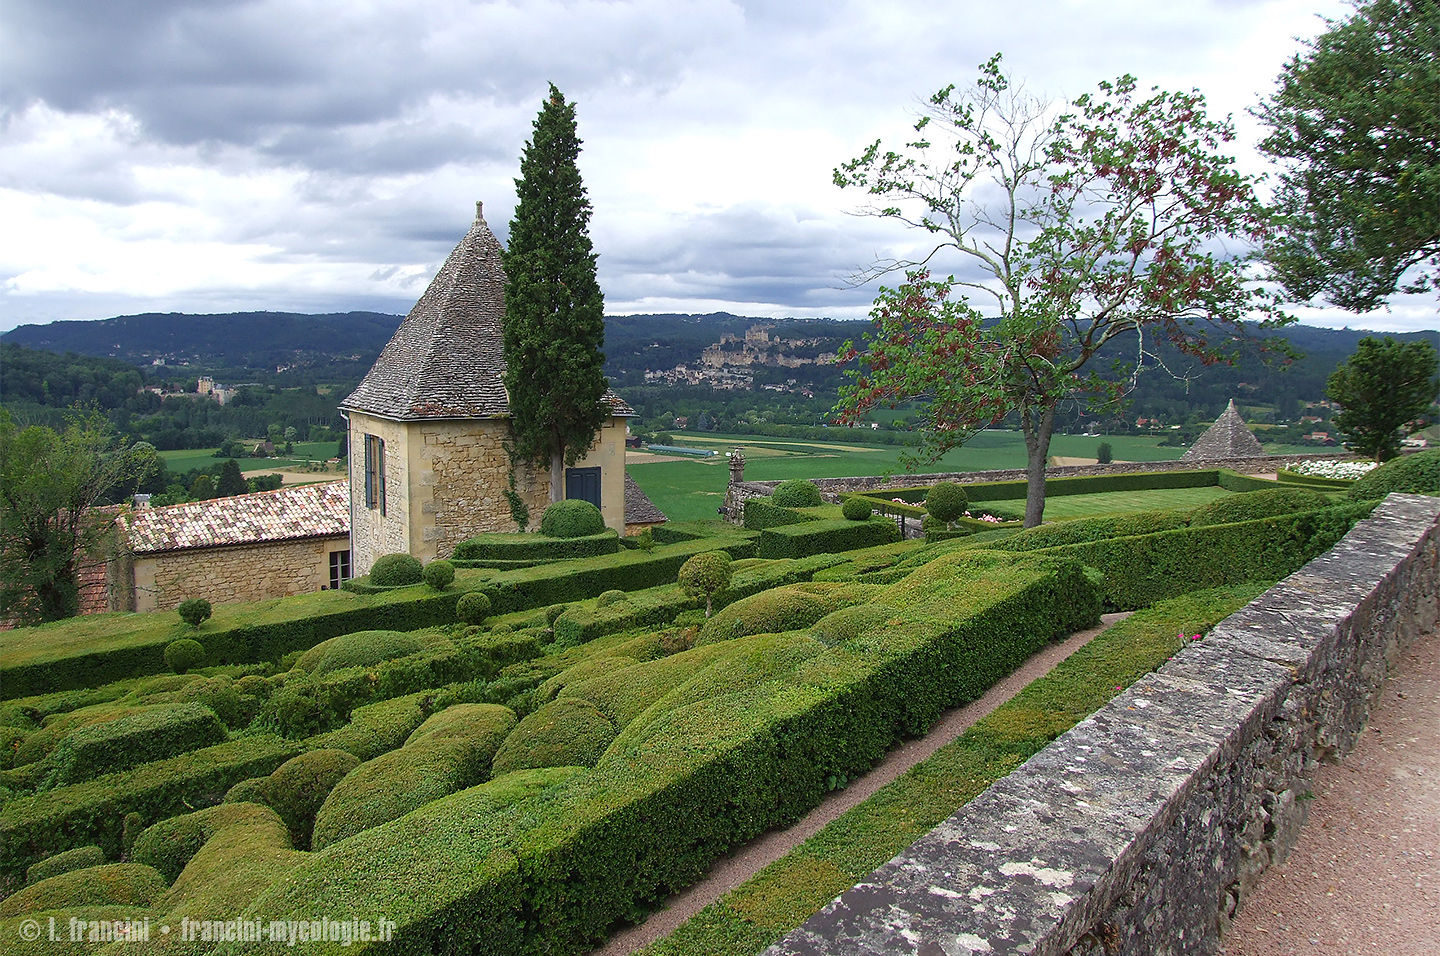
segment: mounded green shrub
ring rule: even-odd
[[[255,734],[73,785],[11,800],[0,808],[0,875],[23,872],[24,867],[47,854],[88,844],[99,845],[111,859],[119,857],[126,814],[137,813],[145,820],[156,820],[187,811],[197,804],[217,803],[234,784],[251,777],[266,775],[305,748],[275,735]]]
[[[444,590],[454,581],[455,573],[455,567],[449,560],[437,559],[424,566],[422,573],[422,581],[435,590]]]
[[[582,605],[575,605],[553,623],[555,639],[563,644],[572,645],[584,643],[603,635],[639,627],[663,625],[672,621],[681,613],[698,607],[698,599],[687,594],[677,584],[627,593],[624,600],[589,608]]]
[[[466,624],[475,625],[481,624],[490,613],[492,605],[490,598],[482,592],[473,591],[462,595],[458,600],[456,612],[458,620]]]
[[[744,504],[744,528],[750,531],[761,531],[767,528],[818,520],[815,515],[775,505],[773,498],[759,497],[746,500]]]
[[[628,598],[627,593],[621,590],[613,589],[604,592],[596,598],[596,608],[607,608],[618,603],[625,602]]]
[[[773,589],[736,601],[718,612],[706,622],[697,640],[698,646],[758,633],[776,633],[807,628],[835,609],[822,597],[800,591],[792,587]]]
[[[695,555],[687,559],[677,572],[677,582],[682,591],[692,597],[706,601],[706,615],[710,615],[715,595],[729,585],[732,577],[731,556],[724,551],[712,551]]]
[[[931,486],[925,496],[924,503],[927,512],[937,520],[948,524],[963,516],[969,505],[969,498],[965,489],[961,485],[951,482],[942,482]]]
[[[192,639],[185,638],[171,642],[165,647],[164,654],[165,665],[177,674],[183,674],[188,671],[204,664],[206,657],[205,648],[199,642]]]
[[[868,603],[855,605],[831,612],[816,622],[810,630],[810,635],[822,643],[831,646],[843,643],[875,628],[883,627],[892,616],[891,610],[882,606]]]
[[[326,642],[324,653],[315,664],[313,672],[317,678],[339,669],[349,667],[368,667],[420,652],[423,648],[421,642],[411,634],[397,631],[373,630],[344,635]]]
[[[191,626],[197,628],[206,620],[212,616],[213,610],[211,603],[207,600],[198,598],[182,601],[176,608],[178,614],[183,621]]]
[[[259,708],[260,702],[259,698],[243,696],[236,682],[225,676],[218,676],[209,678],[199,678],[173,694],[174,703],[195,703],[210,709],[230,728],[241,729],[248,725]]]
[[[93,906],[121,905],[147,907],[158,901],[169,888],[163,877],[153,868],[135,863],[117,863],[75,870],[29,885],[0,902],[0,919],[35,912]]]
[[[291,852],[288,828],[271,807],[250,803],[228,803],[164,819],[140,834],[131,850],[135,860],[156,869],[172,886],[166,900],[173,905],[192,906],[207,904],[207,912],[234,913],[284,871],[305,859],[302,854]]]
[[[533,696],[537,704],[543,704],[555,699],[570,684],[587,680],[633,666],[639,662],[637,658],[620,655],[590,657],[564,669],[540,683]]]
[[[527,567],[550,562],[618,553],[621,546],[617,532],[603,528],[599,533],[569,538],[553,537],[537,533],[521,534],[494,533],[478,535],[460,542],[456,547],[453,558],[459,567],[485,567],[507,569]]]
[[[855,496],[846,499],[842,505],[842,516],[848,520],[855,521],[864,521],[869,519],[873,513],[871,503],[861,496]]]
[[[542,516],[539,530],[542,535],[555,538],[576,538],[600,534],[606,530],[604,520],[599,508],[589,502],[578,499],[567,499],[555,502],[547,507]]]
[[[401,747],[414,729],[422,723],[427,715],[424,702],[433,696],[432,692],[418,692],[357,707],[351,712],[350,719],[346,725],[305,741],[306,745],[319,749],[333,748],[348,752],[364,762]]]
[[[812,482],[804,479],[788,479],[779,483],[772,494],[773,503],[780,508],[801,508],[819,506],[824,502],[818,487]]]
[[[317,749],[300,755],[284,763],[265,779],[262,802],[278,814],[289,830],[294,844],[303,849],[308,847],[315,817],[331,790],[347,775],[362,763],[359,759],[346,751],[335,749]]]
[[[490,765],[497,749],[517,725],[514,712],[497,704],[458,704],[430,717],[410,737],[402,747],[364,763],[342,779],[328,795],[315,818],[312,844],[316,851],[368,829],[393,820],[447,794],[482,783],[490,774]]]
[[[616,727],[592,702],[579,698],[561,697],[547,703],[523,719],[506,739],[494,756],[492,774],[498,776],[520,770],[572,766],[593,766],[616,735]]]
[[[1192,527],[1256,520],[1283,514],[1329,507],[1332,502],[1326,495],[1316,491],[1294,487],[1276,487],[1229,495],[1197,508],[1191,514],[1190,523]]]
[[[226,740],[226,729],[213,711],[197,704],[147,706],[114,720],[81,727],[71,732],[45,759],[45,787],[60,787],[175,756]]]
[[[423,566],[418,559],[407,553],[396,553],[380,556],[374,563],[369,574],[369,580],[372,585],[378,587],[398,587],[420,583],[423,575]]]
[[[103,850],[94,845],[79,847],[50,856],[28,867],[25,874],[27,884],[31,884],[75,870],[104,865],[106,858]]]
[[[1391,493],[1440,494],[1440,450],[1430,450],[1408,455],[1403,455],[1383,464],[1356,480],[1349,490],[1349,497],[1357,501],[1379,500]]]
[[[1190,513],[1182,510],[1159,510],[1123,515],[1107,515],[1053,522],[1017,531],[999,540],[992,538],[974,541],[974,546],[1011,551],[1025,551],[1184,528],[1190,524]],[[970,546],[972,542],[966,541],[965,546]]]

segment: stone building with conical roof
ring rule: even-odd
[[[1267,454],[1259,442],[1240,416],[1233,398],[1223,413],[1193,444],[1182,457],[1182,461],[1205,461],[1210,460],[1262,457]]]
[[[478,202],[475,220],[354,392],[339,405],[349,424],[352,559],[354,574],[366,574],[377,556],[405,551],[424,561],[448,556],[459,541],[478,533],[516,530],[506,495],[511,464],[505,448],[510,410],[503,381],[506,367],[502,339],[505,276],[500,244],[485,222]],[[566,471],[565,497],[589,499],[599,507],[608,526],[623,532],[626,526],[625,424],[634,411],[612,391],[604,397],[612,412],[585,458]],[[515,467],[515,489],[529,507],[535,523],[550,499],[550,474],[521,464]]]

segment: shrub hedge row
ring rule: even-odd
[[[536,563],[597,556],[616,553],[620,548],[617,532],[607,529],[601,533],[571,538],[559,538],[536,534],[513,535],[507,534],[483,534],[462,541],[456,546],[452,561],[458,567],[513,566],[520,562]]]
[[[744,505],[744,527],[751,531],[762,531],[768,528],[777,527],[815,520],[815,516],[794,509],[776,505],[771,497],[749,498]]]
[[[213,710],[197,703],[148,707],[113,720],[81,727],[70,732],[44,760],[45,774],[42,786],[46,789],[63,786],[132,768],[144,763],[176,756],[193,750],[223,742],[227,736],[225,728]]]
[[[331,592],[245,605],[223,606],[200,632],[212,665],[278,660],[288,652],[307,649],[328,638],[365,630],[410,631],[454,622],[458,593],[482,588],[491,594],[496,615],[589,598],[615,587],[630,590],[672,582],[681,563],[693,553],[722,548],[738,558],[754,554],[753,535],[733,532],[712,537],[700,537],[652,552],[632,551],[500,573],[488,578],[459,579],[453,588],[440,593],[422,584],[370,596]],[[166,612],[140,615],[101,615],[8,632],[21,656],[7,646],[7,659],[23,658],[0,669],[7,697],[100,686],[125,678],[162,672],[164,647],[178,635],[196,633]]]
[[[977,554],[947,556],[926,570],[918,591],[889,591],[876,600],[892,612],[882,629],[829,648],[803,636],[788,638],[793,652],[778,655],[771,635],[738,639],[725,661],[696,675],[632,720],[591,771],[577,773],[545,788],[525,787],[503,805],[490,797],[509,777],[450,797],[344,842],[304,864],[253,902],[247,912],[279,919],[389,912],[400,924],[386,952],[425,952],[482,945],[489,951],[518,954],[577,952],[624,916],[690,882],[725,849],[803,813],[820,800],[835,778],[863,771],[899,737],[924,731],[944,708],[974,698],[1048,640],[1096,620],[1099,600],[1092,585],[1075,562]]]
[[[146,821],[158,820],[205,805],[218,803],[229,788],[245,778],[266,775],[305,749],[305,745],[267,734],[250,736],[65,787],[15,799],[0,808],[0,875],[18,872],[40,857],[77,846],[98,845],[110,859],[119,858],[125,814],[138,813]]]
[[[1327,478],[1315,475],[1304,474],[1281,468],[1277,472],[1277,479],[1280,483],[1301,485],[1318,488],[1322,490],[1346,490],[1354,483],[1352,479]]]
[[[900,541],[900,533],[894,522],[882,515],[863,521],[851,521],[844,519],[810,521],[798,524],[767,528],[761,532],[757,550],[758,556],[764,558],[799,558],[860,549]]]

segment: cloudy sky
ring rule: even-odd
[[[907,129],[921,100],[942,85],[973,80],[976,66],[998,51],[1029,91],[1069,99],[1125,72],[1165,89],[1201,89],[1216,115],[1233,114],[1239,133],[1235,151],[1249,172],[1267,168],[1252,149],[1261,131],[1244,112],[1271,90],[1284,60],[1346,8],[1337,0],[1020,0],[1012,4],[895,0],[423,0],[0,0],[0,331],[24,323],[142,312],[408,310],[484,200],[487,222],[505,240],[520,152],[550,80],[578,105],[582,172],[594,206],[592,233],[610,313],[729,311],[750,316],[864,316],[876,289],[847,287],[845,276],[876,258],[901,254],[917,239],[899,226],[853,215],[860,197],[831,185],[831,170],[878,137],[895,138]],[[1305,312],[1306,322],[1381,329],[1433,328],[1436,302],[1398,298],[1388,313]]]

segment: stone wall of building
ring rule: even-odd
[[[1028,954],[1032,956],[1125,956],[1217,953],[1228,922],[1266,867],[1284,858],[1303,820],[1308,783],[1317,762],[1345,755],[1357,740],[1384,676],[1413,636],[1437,626],[1437,589],[1440,585],[1440,498],[1394,494],[1331,550],[1274,587],[1060,738],[767,951],[771,954]]]
[[[186,599],[203,598],[216,604],[267,599],[317,591],[330,585],[330,553],[350,549],[349,539],[342,536],[141,554],[133,557],[133,606],[126,608],[139,611],[170,610]]]
[[[398,422],[354,411],[350,413],[350,453],[351,523],[355,575],[364,575],[381,554],[407,552],[424,561],[449,556],[458,542],[479,533],[516,531],[506,494],[510,462],[504,443],[509,433],[506,419],[451,419]],[[625,418],[611,417],[599,433],[595,444],[575,468],[601,468],[601,510],[607,526],[623,532],[625,528],[624,450]],[[385,441],[386,514],[366,505],[364,444],[367,433]],[[550,496],[548,469],[516,468],[516,489],[530,509],[530,530],[536,529]]]

